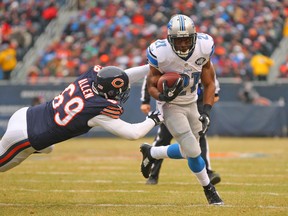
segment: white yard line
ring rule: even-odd
[[[145,180],[141,181],[125,181],[107,180],[103,180],[100,179],[96,180],[56,180],[57,182],[66,183],[82,183],[93,184],[97,183],[106,184],[116,183],[121,184],[131,184],[131,183],[135,184],[139,184],[143,185]],[[287,186],[288,188],[288,183],[280,183],[282,184],[276,183],[251,183],[231,182],[221,182],[221,185],[225,185],[242,186],[251,186],[256,187],[263,186],[280,187]],[[191,180],[191,182],[166,182],[162,181],[162,182],[158,184],[163,185],[199,185],[199,183]],[[40,183],[52,182],[54,180],[43,180],[25,179],[20,179],[15,181],[19,182],[23,182]],[[260,175],[256,176],[259,177],[259,176]]]
[[[179,207],[179,205],[175,204],[115,204],[111,203],[99,204],[94,204],[80,203],[52,205],[50,204],[32,204],[12,203],[0,203],[1,208],[2,207],[8,207],[6,206],[13,207],[48,207],[59,206],[68,207],[72,206],[73,207],[77,206],[98,207],[141,207],[139,208],[148,207],[158,207],[156,208],[163,207]],[[272,206],[252,205],[225,205],[221,206],[217,206],[217,207],[224,208],[250,208],[271,209],[279,209],[284,210],[288,209],[288,206],[278,206],[270,205]],[[203,207],[207,207],[207,204],[194,204],[196,205],[190,204],[192,205],[180,205],[182,209],[183,208]],[[213,207],[215,206],[210,206]]]
[[[151,193],[155,193],[155,191],[150,191],[147,186],[147,190],[122,190],[124,189],[118,190],[70,190],[61,189],[51,190],[36,189],[20,188],[13,189],[9,188],[9,189],[0,188],[0,191],[21,191],[39,193],[39,192],[44,193],[42,192],[49,193],[78,193],[76,194],[83,193]],[[204,192],[200,191],[185,191],[165,190],[161,190],[161,193],[177,194],[181,194],[185,193],[190,194],[190,193],[197,194],[201,194]],[[275,196],[288,196],[288,193],[284,193],[266,192],[249,192],[252,194],[262,195]],[[237,192],[221,191],[221,194],[238,194],[236,195],[243,194],[247,194],[247,192]],[[158,190],[157,193],[159,192]]]

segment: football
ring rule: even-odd
[[[162,94],[163,90],[163,81],[165,80],[167,81],[167,85],[168,87],[172,87],[178,79],[179,78],[181,78],[181,75],[179,73],[173,72],[166,72],[168,73],[164,73],[159,79],[157,83],[157,88]]]

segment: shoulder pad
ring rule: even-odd
[[[201,51],[204,55],[208,55],[211,56],[214,52],[214,42],[213,38],[209,35],[204,33],[197,33],[197,43],[199,46]]]

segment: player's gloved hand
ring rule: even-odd
[[[205,104],[203,108],[203,114],[200,115],[199,119],[202,123],[202,129],[199,133],[200,136],[204,136],[207,132],[210,125],[210,116],[209,118],[211,107],[212,109],[212,106],[208,104]]]
[[[202,129],[199,133],[200,137],[201,136],[205,135],[208,130],[208,128],[210,124],[210,119],[208,115],[206,114],[202,114],[199,118],[199,119],[202,123]]]
[[[179,78],[178,79],[173,86],[169,88],[167,85],[167,81],[164,81],[163,84],[163,94],[162,92],[159,96],[159,100],[162,101],[169,102],[175,99],[183,89],[184,88],[183,83],[183,77]]]
[[[155,126],[160,124],[164,121],[163,114],[162,116],[161,112],[157,111],[151,111],[150,113],[149,111],[147,118],[148,118],[152,119],[155,123]]]

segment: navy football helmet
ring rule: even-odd
[[[194,23],[191,18],[185,15],[179,14],[172,16],[167,26],[168,30],[168,41],[170,44],[174,52],[181,58],[186,58],[194,52],[197,36],[197,35]]]
[[[97,74],[96,81],[95,79],[94,85],[95,89],[94,89],[97,94],[107,99],[110,99],[120,101],[121,103],[125,103],[129,96],[130,91],[129,78],[127,74],[121,68],[113,66],[106,66],[108,67],[103,67]]]

